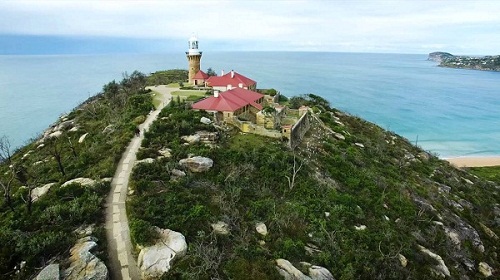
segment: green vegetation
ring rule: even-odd
[[[458,68],[479,70],[490,71],[500,71],[500,54],[495,56],[476,57],[460,56],[455,56],[448,58],[443,59],[439,65],[439,66],[453,68]]]
[[[141,73],[135,72],[129,75],[125,74],[123,80],[118,83],[113,81],[105,85],[102,92],[90,98],[55,124],[50,133],[58,131],[54,136],[44,135],[40,140],[27,145],[10,157],[0,157],[4,161],[0,165],[0,183],[4,196],[0,204],[0,274],[2,279],[28,279],[39,268],[52,259],[67,256],[76,239],[75,229],[83,225],[96,224],[99,237],[100,249],[106,249],[103,231],[103,203],[110,189],[110,181],[101,179],[112,177],[122,153],[133,136],[136,125],[143,120],[152,107],[152,98],[145,88],[147,77]],[[89,178],[98,181],[95,185],[85,187],[75,183],[64,187],[60,186],[68,180],[81,177]],[[32,195],[35,189],[49,183],[54,183],[49,192],[35,201]],[[26,261],[26,267],[17,274],[14,267],[19,267],[22,261]],[[103,259],[107,259],[101,250],[97,255]],[[2,148],[8,142],[7,138],[2,138]],[[0,154],[5,155],[5,150],[0,150]],[[79,141],[84,134],[86,139]]]
[[[148,86],[164,85],[168,85],[172,83],[182,83],[188,80],[188,71],[183,69],[171,69],[173,70],[158,71],[148,76],[146,84]]]
[[[475,175],[480,177],[486,180],[489,180],[494,182],[498,184],[500,184],[500,166],[495,166],[491,167],[478,167],[468,168],[468,171]]]
[[[466,275],[472,278],[479,277],[476,271],[467,268],[468,259],[477,266],[482,260],[494,268],[500,265],[497,256],[500,252],[497,241],[486,229],[500,236],[500,230],[492,210],[500,199],[496,185],[483,181],[464,171],[460,170],[412,145],[406,140],[373,124],[331,108],[326,100],[316,95],[308,94],[290,99],[296,108],[305,105],[317,109],[311,117],[311,128],[301,145],[292,152],[280,141],[251,134],[243,134],[235,130],[218,130],[213,126],[200,123],[200,116],[210,117],[207,113],[191,111],[178,101],[165,109],[146,135],[139,158],[158,158],[160,149],[171,148],[172,157],[158,159],[154,163],[137,165],[133,173],[131,183],[135,191],[128,204],[130,216],[135,222],[131,225],[132,239],[142,245],[153,242],[140,234],[150,226],[173,229],[185,235],[189,246],[187,255],[179,260],[164,278],[211,279],[281,279],[274,267],[276,258],[285,258],[296,265],[302,261],[325,267],[338,279],[436,279],[431,270],[437,261],[418,251],[418,245],[422,245],[443,258],[451,273],[451,279]],[[170,175],[173,168],[182,169],[177,162],[191,154],[214,159],[214,167],[206,173],[187,173],[186,177],[175,178]],[[184,145],[179,138],[200,130],[217,131],[221,134],[215,146],[199,143]],[[230,235],[219,235],[212,232],[211,223],[222,221],[229,225]],[[255,231],[255,222],[264,222],[270,232],[265,238]],[[456,246],[446,232],[457,232],[462,246]],[[398,259],[400,254],[406,257],[408,265],[404,268]],[[366,226],[365,231],[354,228],[362,225]],[[310,254],[305,248],[318,248]]]

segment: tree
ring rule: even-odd
[[[293,158],[293,166],[291,172],[291,177],[289,176],[285,176],[288,180],[289,185],[289,189],[291,190],[294,188],[296,176],[301,169],[303,165],[303,162],[299,163],[301,164],[297,166],[296,156],[294,151]]]
[[[9,172],[10,177],[6,180],[8,181],[2,181],[0,178],[0,185],[2,188],[4,193],[3,195],[5,199],[7,205],[14,213],[14,209],[12,203],[12,198],[11,194],[12,188],[12,183],[15,177],[14,174],[14,172]]]
[[[0,163],[6,161],[7,161],[8,164],[11,164],[11,145],[9,140],[7,136],[3,135],[4,136],[0,137]]]
[[[216,72],[210,67],[207,69],[207,73],[206,73],[209,77],[212,76],[217,76]]]

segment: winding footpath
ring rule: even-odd
[[[179,88],[171,88],[164,86],[158,86],[156,87],[148,87],[161,95],[161,101],[159,106],[149,114],[145,122],[139,126],[141,132],[139,136],[135,136],[131,141],[122,156],[118,164],[117,169],[111,183],[111,191],[107,198],[106,203],[105,225],[108,243],[109,270],[111,279],[121,279],[126,280],[130,279],[137,280],[141,279],[140,272],[133,254],[133,250],[130,237],[130,233],[128,219],[126,211],[126,201],[128,190],[128,184],[132,169],[136,160],[136,154],[139,149],[144,136],[143,131],[148,130],[150,126],[157,118],[160,112],[171,100],[171,93]]]

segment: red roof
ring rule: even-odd
[[[214,111],[229,111],[233,112],[247,105],[250,105],[262,111],[263,106],[255,102],[264,96],[263,95],[252,91],[241,88],[234,88],[234,89],[227,91],[219,93],[218,97],[212,96],[193,104],[192,107],[194,109]]]
[[[194,79],[207,79],[209,78],[208,74],[207,74],[201,70],[199,70],[195,75],[193,78]]]
[[[214,76],[210,77],[207,81],[207,85],[210,86],[222,86],[227,87],[225,86],[230,85],[234,88],[240,87],[239,86],[240,82],[244,87],[249,87],[256,84],[256,82],[255,81],[240,74],[234,71],[230,71],[230,72],[222,76]]]

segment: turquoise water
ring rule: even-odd
[[[426,60],[427,55],[385,54],[277,52],[204,52],[202,60],[202,69],[212,68],[217,71],[233,69],[257,81],[260,88],[274,87],[289,96],[307,93],[314,93],[325,97],[333,106],[376,123],[386,129],[396,132],[422,147],[443,157],[500,155],[500,73],[441,68]],[[100,91],[104,84],[114,79],[120,80],[123,72],[141,71],[145,73],[172,68],[188,68],[184,53],[174,54],[109,55],[21,56],[0,56],[0,135],[8,135],[14,146],[19,146],[40,133],[63,113],[68,112],[90,96]]]

